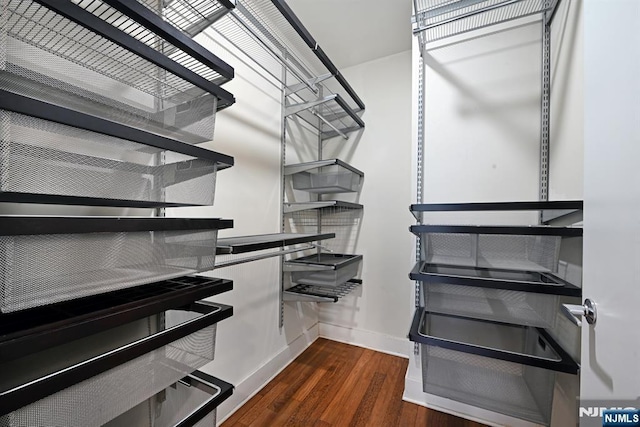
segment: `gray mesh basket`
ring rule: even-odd
[[[554,326],[558,306],[559,296],[557,295],[501,289],[486,288],[443,283],[422,283],[422,292],[425,302],[425,308],[431,312],[442,313],[522,325],[550,328]]]
[[[334,287],[340,286],[358,275],[362,259],[362,255],[347,255],[322,253],[322,254],[309,256],[287,261],[291,269],[300,268],[304,269],[301,271],[292,271],[291,276],[292,283],[317,286]]]
[[[54,196],[67,196],[113,200],[113,205],[117,202],[153,203],[175,205],[213,205],[218,164],[215,160],[188,156],[177,152],[165,150],[0,109],[0,193],[13,193]]]
[[[422,233],[421,237],[425,261],[435,264],[465,266],[500,269],[534,271],[557,271],[559,254],[562,237],[556,236],[481,234],[449,233]]]
[[[101,426],[178,381],[185,376],[213,360],[215,347],[216,324],[207,327],[88,379],[12,412],[0,418],[0,427],[45,426],[56,426],[79,427]],[[126,333],[127,337],[151,335],[157,328],[157,322],[154,317],[131,325],[127,325],[128,329],[119,328],[89,338],[94,345],[100,338],[104,347],[110,345],[115,349],[121,345],[113,333]],[[49,369],[64,367],[70,363],[65,353],[72,351],[75,358],[79,352],[85,352],[95,347],[86,345],[83,339],[43,353]],[[174,311],[168,311],[167,316],[167,327],[173,326],[171,316]],[[149,322],[145,334],[135,330],[143,326],[144,322]],[[195,318],[199,315],[191,312],[190,317]]]
[[[188,417],[197,409],[211,400],[223,393],[223,388],[213,383],[208,383],[207,390],[199,389],[197,383],[193,385],[193,375],[184,379],[185,382],[179,382],[166,389],[161,393],[150,398],[106,424],[104,427],[136,426],[143,427],[173,427],[182,422],[186,425],[192,425],[187,422]],[[194,427],[216,427],[216,407],[194,425]],[[201,376],[201,372],[196,372]],[[199,377],[195,377],[197,382]]]
[[[0,88],[15,93],[155,133],[188,143],[197,143],[212,140],[218,101],[216,97],[182,78],[165,70],[138,55],[31,0],[0,0]]]
[[[19,235],[0,235],[0,312],[10,312],[135,286],[213,269],[215,260],[217,230],[203,226],[201,230],[172,230],[70,233],[66,234]],[[118,223],[119,218],[112,218],[112,222]],[[213,225],[209,227],[229,227]]]
[[[287,165],[284,170],[284,174],[292,176],[292,184],[294,189],[320,194],[333,193],[358,192],[362,185],[364,178],[364,173],[350,165],[338,159],[329,159],[311,162]]]
[[[548,426],[550,421],[555,379],[554,371],[530,365],[489,357],[469,351],[459,351],[437,345],[421,344],[423,387],[424,392],[440,396],[521,419]],[[420,327],[420,334],[457,343],[469,344],[480,350],[484,348],[539,360],[560,361],[560,357],[546,340],[542,338],[536,329],[433,314],[426,314]]]
[[[301,190],[313,193],[330,193],[357,192],[361,185],[361,176],[348,170],[346,170],[337,165],[321,167],[315,172],[301,172],[293,175],[293,187],[298,190]]]

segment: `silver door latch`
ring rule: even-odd
[[[578,305],[562,304],[561,308],[564,315],[576,325],[580,327],[582,323],[578,316],[585,318],[588,324],[592,325],[596,323],[597,318],[597,314],[596,303],[589,299],[585,299],[583,305]]]

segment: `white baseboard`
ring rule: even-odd
[[[233,395],[230,397],[217,408],[217,425],[221,424],[264,387],[268,383],[274,378],[319,337],[319,331],[318,324],[315,324],[267,362],[251,374],[240,383],[235,385]]]
[[[421,379],[416,379],[405,376],[405,388],[403,396],[403,400],[429,408],[437,411],[446,413],[491,426],[500,427],[508,426],[513,427],[541,427],[540,425],[494,412],[426,393],[423,390]]]
[[[403,339],[370,331],[343,327],[336,325],[321,322],[319,325],[319,336],[323,338],[358,346],[404,358],[408,358],[409,353],[413,345],[407,339]]]

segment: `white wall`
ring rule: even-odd
[[[220,39],[206,34],[199,37],[199,42],[214,52],[235,68],[235,78],[223,87],[235,95],[237,101],[234,105],[218,114],[214,141],[203,146],[235,157],[235,166],[220,172],[217,179],[215,203],[213,207],[168,209],[167,216],[201,216],[233,218],[234,229],[219,232],[221,237],[237,235],[276,233],[280,231],[281,191],[280,163],[281,159],[281,92],[279,83],[268,80],[250,66],[251,60],[233,49],[224,47],[213,41]],[[210,299],[234,306],[234,316],[218,324],[215,361],[201,369],[235,385],[234,395],[218,409],[218,421],[222,420],[259,389],[273,376],[282,369],[317,337],[317,312],[313,305],[286,306],[284,329],[279,328],[279,312],[280,262],[277,257],[215,270],[206,274],[215,277],[234,279],[234,290]]]
[[[358,202],[365,205],[355,252],[363,255],[362,288],[335,304],[320,305],[320,334],[330,338],[405,356],[409,346],[406,338],[411,314],[406,309],[406,302],[413,294],[413,286],[407,277],[413,262],[413,238],[407,229],[414,219],[407,208],[415,197],[411,191],[411,52],[407,51],[341,70],[367,107],[363,117],[366,127],[360,134],[353,134],[348,142],[336,137],[325,144],[325,158],[338,157],[365,172],[365,178]]]

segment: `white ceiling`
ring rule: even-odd
[[[334,63],[340,69],[411,49],[411,0],[286,0],[288,4]]]

